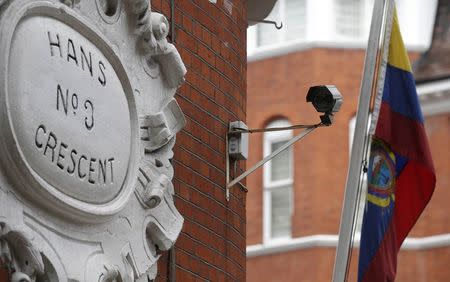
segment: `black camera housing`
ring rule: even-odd
[[[321,85],[317,86],[314,86],[309,89],[306,97],[306,101],[312,103],[317,112],[325,114],[321,116],[321,122],[326,125],[331,125],[333,121],[333,114],[339,111],[341,106],[343,102],[343,98],[337,88],[333,85]]]

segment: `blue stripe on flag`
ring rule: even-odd
[[[420,108],[417,96],[414,79],[412,73],[403,70],[395,67],[388,64],[386,70],[385,82],[382,100],[390,105],[392,111],[399,113],[412,119],[417,120],[423,123],[424,119]]]

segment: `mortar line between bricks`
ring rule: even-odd
[[[236,231],[236,233],[240,238],[241,239],[245,241],[246,239],[243,235],[230,225],[226,222],[222,221],[221,219],[216,216],[212,216],[225,226],[229,227]],[[188,218],[185,218],[185,219],[195,223],[207,230],[211,232],[213,234],[223,239],[227,239],[213,230],[203,225],[198,222]],[[194,205],[190,202],[185,200],[185,199],[178,197],[181,200],[183,200],[183,202],[188,203],[195,208],[198,208],[198,206]],[[198,209],[208,214],[210,214],[210,213],[203,209],[204,208],[200,208]],[[240,248],[230,240],[231,244],[237,248],[238,249]]]
[[[183,129],[179,132],[184,134],[188,135],[186,136],[193,139],[199,143],[203,146],[204,146],[211,150],[210,151],[219,156],[223,156],[225,153],[226,152],[221,152],[215,149],[208,144],[203,143],[202,141],[195,136],[190,133],[184,129]]]
[[[228,108],[221,104],[216,102],[216,100],[207,95],[193,84],[187,81],[185,83],[199,92],[200,94],[201,95],[210,101],[222,108],[228,113],[236,118],[238,118],[237,117],[236,113],[231,112]],[[222,94],[230,99],[241,107],[241,106],[234,96],[230,95],[215,87],[214,89],[218,91]],[[202,78],[206,79],[204,80],[210,81],[209,78],[206,77],[201,74],[202,73],[194,72],[197,74]],[[225,121],[224,121],[225,123],[227,122]]]
[[[192,122],[201,127],[201,128],[209,133],[215,137],[221,139],[223,139],[223,140],[219,140],[223,142],[224,142],[224,139],[224,137],[221,138],[219,135],[211,131],[207,128],[202,125],[202,124],[197,121],[193,119],[189,120],[189,122]]]
[[[189,102],[190,103],[200,111],[207,114],[209,116],[215,120],[219,122],[223,125],[224,128],[228,128],[229,125],[225,122],[223,121],[219,118],[213,115],[198,105],[194,103],[189,99],[188,100],[185,96],[179,95],[182,99]],[[211,132],[217,135],[215,132],[208,129]],[[224,140],[224,137],[221,138]],[[188,114],[185,115],[189,116]]]
[[[241,24],[237,22],[229,15],[229,14],[227,10],[223,9],[220,5],[219,10],[220,10],[224,13],[223,14],[229,18],[231,22],[238,26]]]
[[[188,253],[187,251],[180,247],[177,247],[177,249],[183,252],[183,253],[192,257],[192,256],[200,260],[201,262],[206,264],[212,268],[213,268],[221,272],[226,276],[234,280],[235,281],[239,281],[233,275],[229,273],[224,269],[222,269],[204,260],[199,258],[198,256]],[[200,274],[196,274],[196,275],[202,277],[200,278],[205,279],[207,278],[203,278]],[[196,273],[195,272],[187,270],[190,272],[195,274]],[[210,281],[214,282],[213,280],[208,280],[206,281]],[[225,264],[224,267],[226,268]],[[181,265],[180,268],[182,268]],[[183,269],[185,269],[184,267]],[[243,269],[242,271],[244,271]],[[229,281],[228,279],[227,281]],[[226,260],[226,257],[225,258]]]
[[[215,70],[220,74],[221,74],[224,79],[236,88],[239,89],[240,89],[239,85],[236,85],[234,81],[231,79],[224,73],[218,68],[216,66],[212,66],[196,53],[195,53],[184,45],[180,43],[176,44],[183,48],[186,52],[190,53],[190,55],[194,56],[200,60],[204,63],[209,66]],[[219,54],[217,55],[225,61],[227,60]],[[209,82],[209,80],[210,79],[203,76],[201,76],[207,79]],[[194,38],[198,39],[198,38],[191,34]],[[233,96],[229,96],[232,97],[233,99]],[[239,70],[238,73],[240,73]]]
[[[176,266],[182,270],[191,274],[195,277],[204,280],[202,281],[206,281],[211,282],[211,280],[206,279],[199,275],[183,267],[179,264],[177,262]]]
[[[233,18],[229,16],[228,11],[222,8],[222,6],[217,6],[218,10],[222,12],[224,15],[230,19],[230,21],[236,25],[239,25]],[[198,9],[205,13],[206,17],[207,16],[212,20],[214,20],[214,18],[210,16],[209,15],[209,13],[203,9],[203,8],[195,3],[193,3]]]
[[[190,102],[190,103],[201,111],[208,114],[210,117],[219,122],[224,126],[222,127],[228,128],[228,123],[220,118],[215,116],[209,112],[205,110],[201,107],[194,103],[189,99],[188,99],[184,96],[180,95],[183,93],[180,93],[179,97],[183,97],[183,99]],[[201,93],[203,93],[204,92],[200,90],[195,87],[192,86],[192,84],[188,83],[187,84],[189,85],[193,88],[197,90]],[[228,114],[229,113],[236,118],[238,118],[237,115],[227,110]],[[219,106],[221,104],[214,103]],[[216,132],[212,131],[210,132],[214,133]],[[208,96],[201,94],[206,97]],[[237,100],[236,103],[237,104],[238,104]],[[224,139],[223,137],[222,139]]]
[[[233,44],[227,41],[225,41],[214,33],[209,30],[207,26],[204,26],[201,22],[194,18],[190,18],[197,23],[202,27],[211,35],[216,36],[220,43],[221,44],[225,45],[225,43],[232,45],[234,45]],[[243,43],[231,30],[226,27],[223,27],[224,31],[231,36],[233,41],[238,45],[240,45]],[[229,48],[227,47],[239,60],[240,63],[244,64],[247,62],[245,61],[241,61],[240,58],[240,54],[235,51],[234,48]],[[203,43],[203,39],[196,36],[192,33],[193,36],[198,39]],[[220,52],[219,54],[215,52],[213,48],[208,48],[216,54],[220,56]],[[229,65],[236,70],[238,69],[231,64]],[[180,28],[188,33],[183,27],[180,27]]]
[[[212,179],[209,178],[195,170],[194,170],[189,166],[178,160],[174,159],[173,160],[174,162],[189,170],[190,171],[208,182],[217,188],[221,190],[225,191],[225,188],[212,180]],[[239,198],[235,197],[237,201]],[[225,186],[225,178],[224,180],[224,184]],[[222,206],[226,206],[228,205],[224,205]],[[190,184],[185,183],[188,185]],[[192,187],[195,189],[197,188]]]
[[[178,246],[176,248],[185,254],[191,257],[193,256],[197,258],[203,262],[201,263],[204,263],[211,267],[212,268],[221,272],[226,276],[230,276],[226,271],[212,264],[207,261],[201,259],[197,257],[197,256]],[[197,275],[200,276],[202,275]],[[208,281],[210,281],[209,279]]]
[[[199,110],[205,113],[209,116],[210,116],[215,120],[216,120],[224,125],[224,127],[228,128],[228,124],[220,119],[216,117],[210,113],[204,110],[199,106],[185,96],[180,94],[183,94],[181,93],[177,93],[178,95],[178,97],[182,98],[182,99],[187,101],[197,108],[201,109]],[[215,132],[211,131],[213,133],[217,135]],[[191,85],[190,83],[187,84]],[[209,128],[208,131],[210,131]],[[222,139],[224,139],[223,136]],[[193,88],[195,88],[194,86]],[[197,88],[196,90],[198,90]]]
[[[188,81],[186,81],[186,85],[187,84],[197,91],[202,95],[212,100],[216,104],[222,108],[226,110],[227,114],[228,113],[235,118],[239,118],[237,114],[230,111],[227,107],[216,102],[211,98],[203,91]],[[241,110],[244,110],[242,106],[239,102],[234,96],[227,93],[223,91],[219,88],[214,85],[214,89],[219,92],[225,96],[240,107]],[[209,78],[204,77],[203,75],[199,74],[200,77],[205,79],[205,80],[209,81]],[[181,92],[177,95],[181,96]]]
[[[203,246],[217,254],[224,257],[229,259],[232,263],[236,264],[237,266],[243,270],[244,268],[244,266],[242,266],[234,259],[229,258],[229,256],[225,253],[222,253],[218,251],[210,245],[208,245],[203,242],[197,238],[194,237],[185,232],[182,232],[183,234],[191,240]],[[245,258],[246,256],[246,252],[242,252],[235,244],[232,244],[240,255]],[[224,242],[229,242],[233,243],[229,240],[226,240],[225,238]],[[187,252],[189,250],[184,250],[183,248],[179,247],[178,248],[182,249]],[[197,258],[201,259],[200,257],[194,254]]]
[[[176,147],[179,148],[186,152],[187,152],[199,159],[203,161],[203,162],[208,164],[208,166],[216,170],[217,171],[225,178],[225,171],[219,168],[210,162],[206,159],[199,155],[193,152],[184,146],[180,144]],[[224,164],[225,166],[225,163]]]
[[[245,61],[240,60],[240,54],[238,54],[235,50],[234,52],[234,48],[229,48],[227,47],[229,51],[234,55],[232,56],[238,57],[239,61],[242,65],[246,67],[247,63],[247,51],[245,54]],[[185,29],[180,25],[176,25],[177,29],[185,32],[192,37],[197,40],[203,42],[203,39],[202,39],[198,37],[194,34]],[[217,56],[221,58],[226,62],[226,59],[216,50],[211,48],[207,48],[211,51]],[[229,42],[222,41],[221,38],[210,32],[210,34],[216,37],[221,45],[229,44]],[[179,42],[176,42],[177,48],[180,46],[185,47],[184,50],[188,50],[192,52],[190,49],[186,48],[187,46],[184,45]],[[229,78],[225,74],[221,72],[229,82],[236,86],[235,82],[233,81]],[[240,71],[232,64],[230,64],[231,67],[238,72]],[[193,20],[196,22],[198,21]]]
[[[228,63],[223,56],[214,49],[205,43],[202,38],[197,37],[194,33],[189,32],[189,31],[183,28],[185,27],[178,24],[175,26],[179,28],[178,29],[183,31],[190,35],[212,52],[216,55],[224,59],[224,61]],[[200,26],[205,27],[206,31],[211,35],[217,37],[217,38],[220,43],[221,44],[225,45],[225,43],[232,45],[228,42],[223,41],[220,37],[208,30],[205,26],[195,19],[190,17],[188,18],[191,18],[193,22],[198,23]],[[233,48],[226,47],[230,50],[228,51],[232,52],[235,56],[235,57],[240,58],[240,54],[236,53]],[[240,70],[233,65],[234,64],[229,63],[230,67],[234,69],[237,73]],[[247,61],[243,61],[239,60],[239,61],[242,65],[246,65]],[[228,32],[229,34],[233,33],[228,29],[224,27],[224,30]],[[233,36],[236,41],[239,45],[240,40],[237,38]],[[183,45],[178,42],[177,45]],[[180,11],[180,12],[185,15],[182,11]]]
[[[188,121],[194,123],[197,125],[201,127],[201,128],[209,133],[211,133],[211,135],[213,135],[218,138],[221,138],[218,135],[206,128],[201,124],[195,120],[190,119],[192,120]],[[184,130],[186,132],[188,132],[185,128],[181,129]],[[224,142],[224,137],[223,139],[222,137],[223,140],[220,140]],[[199,140],[203,142],[200,138]]]
[[[209,231],[215,235],[219,237],[223,240],[228,242],[236,248],[242,255],[246,256],[246,252],[244,251],[240,251],[240,249],[233,241],[226,238],[216,233],[212,230],[208,228],[203,225],[198,223],[198,222],[188,218],[184,219],[195,224]],[[195,240],[201,242],[199,239],[192,236],[185,232],[183,232],[181,233],[185,234]],[[225,256],[225,253],[223,253],[217,252],[219,253]],[[205,246],[209,246],[203,243],[201,244]],[[243,238],[242,239],[245,243],[245,238]],[[238,234],[240,235],[239,232]],[[225,223],[224,225],[226,225]]]
[[[207,248],[217,254],[224,257],[229,259],[232,263],[236,264],[236,266],[242,270],[244,270],[244,267],[239,264],[236,260],[229,258],[230,257],[226,255],[228,254],[224,254],[211,247],[211,246],[206,244],[202,242],[196,238],[189,235],[188,233],[184,232],[182,233],[184,234],[191,239],[191,240],[196,242]],[[236,248],[240,253],[244,257],[246,257],[246,253],[244,252],[240,252],[240,249],[236,247]],[[225,241],[230,242],[229,240],[225,240]],[[199,258],[201,258],[196,255],[195,256]],[[177,247],[180,248],[182,247]],[[186,249],[185,251],[187,251]]]
[[[225,80],[233,86],[234,88],[238,89],[242,88],[238,85],[237,85],[231,80],[222,72],[216,66],[212,66],[201,57],[197,54],[192,52],[191,50],[185,48],[183,49],[187,52],[191,54],[190,55],[195,57],[202,62],[207,65],[221,75],[221,78]],[[226,96],[233,100],[237,103],[239,104],[236,98],[232,95],[226,92],[221,90],[218,86],[212,83],[211,83],[210,78],[206,77],[199,72],[195,71],[194,72],[202,78],[203,78],[211,84],[215,87],[214,88],[218,90]],[[205,93],[200,89],[199,89],[192,84],[187,81],[186,82],[197,90],[202,93]]]
[[[192,20],[194,23],[194,21],[206,29],[206,31],[210,33],[210,35],[213,35],[217,37],[221,44],[222,44],[226,43],[218,36],[212,32],[195,18],[194,18],[189,14],[187,14],[182,10],[178,8],[177,14],[181,14]],[[203,42],[203,39],[198,37],[184,29],[184,26],[180,25],[179,23],[175,23],[175,26],[184,31],[192,35],[197,39],[198,39]],[[234,36],[233,32],[229,30],[230,29],[224,27],[224,30],[228,32],[238,44],[239,45],[243,43],[235,36]],[[229,48],[230,51],[234,53],[234,54],[239,60],[242,64],[246,64],[246,59],[245,61],[241,61],[240,59],[241,55],[234,50],[234,48]],[[245,59],[247,58],[245,55]]]
[[[179,45],[192,55],[196,57],[207,65],[214,69],[215,70],[220,74],[221,74],[224,79],[236,88],[239,89],[241,88],[230,78],[218,68],[216,66],[212,66],[196,53],[195,53],[191,50],[187,48],[183,44],[179,43],[178,45]],[[224,58],[219,54],[218,56],[224,60],[226,63],[226,59]],[[242,73],[240,72],[237,70],[238,73]],[[197,40],[198,38],[194,36]],[[215,52],[214,53],[217,55]],[[208,80],[209,82],[209,79]]]
[[[201,191],[189,184],[183,181],[178,178],[176,178],[176,181],[178,181],[196,191],[202,195],[215,202],[216,202],[222,207],[226,209],[230,209],[232,213],[236,215],[240,220],[241,224],[243,222],[245,222],[245,218],[243,218],[238,214],[225,205],[224,205],[220,202],[216,200],[218,199],[213,198],[209,195],[208,194]],[[208,211],[201,209],[204,211],[208,213]],[[185,199],[179,196],[177,196],[180,198]],[[220,218],[216,217],[217,218],[220,220]],[[224,223],[226,223],[225,221]]]
[[[229,65],[235,72],[240,73],[239,69],[238,69],[231,63],[226,60],[221,54],[216,52],[217,51],[213,49],[209,46],[203,42],[204,41],[200,39],[198,43],[202,44],[204,47],[213,53],[217,56],[223,59],[225,63]],[[227,77],[228,77],[224,72],[223,74]],[[193,35],[193,36],[198,39],[195,35]],[[233,48],[227,48],[231,50]],[[230,80],[232,79],[230,78],[229,78]],[[225,29],[227,30],[226,27]]]
[[[245,238],[244,235],[241,234],[240,231],[233,226],[229,224],[227,220],[224,221],[218,217],[214,215],[213,215],[207,210],[201,207],[197,206],[194,205],[195,208],[197,208],[205,213],[209,214],[214,218],[215,218],[221,222],[223,224],[230,227],[231,228],[238,234],[242,237]],[[181,200],[183,200],[183,202],[190,203],[187,200],[177,195],[177,198]],[[233,211],[234,215],[235,213],[240,220],[240,223],[245,223],[245,220],[241,220],[241,217],[238,215]],[[181,182],[185,184],[184,182],[180,181]]]
[[[174,162],[183,167],[187,169],[195,174],[199,176],[203,179],[212,184],[221,190],[223,190],[223,193],[225,193],[225,191],[223,187],[214,182],[213,182],[208,178],[200,174],[193,170],[188,166],[174,159]],[[188,186],[197,191],[199,191],[195,187],[183,181],[178,178],[175,179],[177,180]],[[235,200],[239,202],[240,199],[234,195],[232,194],[231,193],[231,197],[235,199]]]
[[[204,176],[193,170],[188,166],[175,159],[173,159],[174,162],[183,167],[187,169],[208,182],[217,188],[223,190],[224,194],[225,192],[224,187],[223,187],[216,183],[212,181],[208,178]],[[188,183],[187,185],[189,185]]]

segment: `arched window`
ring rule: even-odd
[[[264,166],[263,173],[264,193],[263,197],[264,201],[264,242],[266,243],[270,241],[291,238],[292,229],[293,193],[293,159],[292,146],[275,157]],[[293,134],[292,130],[286,130],[284,131],[274,131],[264,133],[264,144],[263,150],[264,156],[267,156],[280,147],[292,138]],[[279,127],[286,127],[291,125],[287,120],[281,119],[270,123],[266,128]]]

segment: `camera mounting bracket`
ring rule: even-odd
[[[230,122],[230,129],[226,135],[226,188],[226,198],[228,202],[230,198],[230,189],[238,184],[243,191],[248,192],[248,190],[240,181],[242,180],[252,173],[257,169],[291,146],[296,142],[303,138],[317,128],[330,125],[322,122],[317,124],[311,125],[297,125],[286,127],[281,127],[258,129],[237,128],[232,126],[237,122]],[[294,129],[305,129],[301,133],[295,136],[288,141],[279,148],[261,160],[253,166],[237,177],[230,181],[230,164],[229,141],[230,137],[240,134],[257,133],[273,131],[291,130]],[[235,163],[238,159],[234,159]]]

